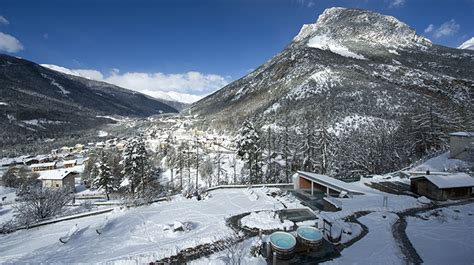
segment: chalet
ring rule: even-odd
[[[441,200],[456,199],[469,198],[472,193],[472,187],[474,187],[474,178],[464,173],[458,173],[447,175],[430,174],[428,170],[425,175],[415,176],[410,178],[412,192],[422,195],[434,200]]]
[[[74,147],[74,149],[76,152],[80,152],[84,150],[84,145],[82,144],[76,144]]]
[[[71,168],[77,165],[77,160],[75,159],[73,160],[66,160],[61,163],[63,163],[63,167],[66,168]]]
[[[73,147],[70,147],[64,146],[60,148],[60,152],[63,153],[69,153],[73,151]]]
[[[474,162],[474,132],[457,132],[449,134],[450,138],[450,158],[473,162]]]
[[[38,180],[41,180],[43,187],[54,188],[63,188],[61,187],[67,188],[73,191],[75,190],[75,178],[80,174],[74,171],[66,169],[55,169],[57,170],[52,170],[40,173]]]
[[[347,194],[363,194],[353,185],[331,177],[319,174],[311,173],[310,172],[298,171],[293,177],[293,181],[294,189],[304,191],[310,193],[312,196],[316,193],[325,193],[329,195],[343,196]]]
[[[56,162],[50,162],[48,163],[42,163],[34,164],[30,165],[30,167],[33,172],[37,172],[42,171],[52,170],[56,168]]]

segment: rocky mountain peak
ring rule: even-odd
[[[316,36],[322,36],[340,42],[363,42],[367,44],[379,44],[390,47],[409,46],[430,46],[431,42],[427,39],[417,34],[415,30],[406,24],[391,16],[383,15],[375,12],[364,10],[336,7],[327,9],[322,13],[314,24],[307,24],[303,26],[299,33],[293,40],[297,42]]]

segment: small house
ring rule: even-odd
[[[66,169],[58,169],[54,170],[46,171],[40,173],[38,180],[41,180],[43,187],[54,188],[67,188],[73,191],[75,190],[75,178],[80,174],[74,171]]]
[[[459,173],[446,175],[436,174],[431,174],[428,170],[425,175],[414,176],[410,178],[412,192],[422,195],[434,200],[462,199],[471,197],[472,187],[474,187],[474,178],[464,173]]]
[[[84,145],[82,144],[77,144],[74,146],[74,150],[77,152],[83,151],[84,149]]]
[[[56,162],[50,162],[48,163],[42,163],[34,164],[30,165],[30,167],[33,172],[37,172],[42,171],[52,170],[56,168]]]
[[[63,167],[66,168],[71,168],[77,165],[77,160],[75,159],[73,160],[66,160],[61,163],[63,163]]]
[[[457,132],[449,134],[450,138],[450,159],[457,159],[472,162],[474,162],[474,132]]]

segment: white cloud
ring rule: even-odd
[[[313,0],[296,0],[296,2],[300,5],[304,6],[305,7],[311,8],[315,6],[316,4],[317,3]]]
[[[460,25],[456,23],[454,19],[451,19],[451,20],[444,23],[437,29],[435,31],[435,37],[439,38],[452,35],[458,32],[460,28]]]
[[[21,44],[19,40],[12,36],[11,35],[0,32],[0,51],[4,51],[12,53],[14,53],[24,49],[23,45]]]
[[[403,6],[405,4],[405,0],[391,0],[390,3],[389,7],[393,8],[397,8]]]
[[[3,16],[0,15],[0,25],[9,25],[9,21]]]
[[[227,84],[228,82],[225,78],[219,75],[211,74],[203,74],[199,72],[192,71],[182,74],[166,74],[158,72],[156,73],[129,72],[121,74],[120,73],[112,72],[110,76],[104,79],[104,81],[121,86],[129,88],[133,88],[138,91],[147,90],[172,91],[192,93],[193,94],[206,94],[215,90]]]
[[[427,25],[429,26],[423,31],[426,33],[431,33],[435,28],[436,27],[432,24]]]
[[[230,81],[230,78],[214,74],[204,74],[199,72],[193,71],[177,74],[167,74],[159,72],[155,73],[131,72],[121,73],[118,69],[114,68],[111,70],[109,76],[105,76],[99,71],[91,69],[70,69],[54,65],[49,65],[43,64],[42,66],[61,72],[68,74],[85,77],[94,80],[102,81],[143,93],[156,98],[160,98],[168,100],[173,100],[188,103],[194,102],[224,86]]]
[[[432,33],[435,38],[440,38],[450,36],[455,34],[459,31],[460,27],[460,25],[453,19],[450,20],[442,24],[438,27],[437,27],[433,24],[429,24],[427,28],[423,31],[426,33]]]

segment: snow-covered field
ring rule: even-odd
[[[146,263],[174,255],[184,249],[228,238],[236,234],[225,224],[225,218],[247,212],[253,212],[241,219],[241,224],[251,228],[274,229],[286,229],[294,224],[288,221],[282,222],[274,212],[279,209],[303,207],[300,201],[289,195],[272,197],[265,194],[278,193],[278,188],[267,188],[241,189],[214,189],[209,197],[199,201],[176,196],[172,200],[135,208],[126,209],[118,207],[110,213],[61,222],[0,236],[0,263],[102,263],[137,264]],[[343,234],[343,243],[348,241],[362,232],[360,224],[344,222],[343,218],[362,211],[371,213],[357,219],[370,231],[362,239],[342,251],[342,256],[328,263],[333,264],[404,264],[406,260],[401,250],[400,243],[392,235],[392,224],[398,220],[396,213],[409,209],[421,207],[430,201],[425,198],[420,200],[410,196],[390,194],[368,187],[367,182],[394,181],[409,183],[408,179],[388,175],[363,178],[359,181],[347,184],[353,190],[360,191],[364,195],[355,195],[350,198],[334,198],[343,210],[336,212],[320,212],[318,217],[332,221],[345,230],[350,230],[353,235]],[[446,264],[451,261],[456,264],[465,264],[474,250],[474,203],[465,205],[447,207],[407,218],[407,234],[417,252],[427,264]],[[456,169],[462,163],[448,159],[448,152],[419,166],[415,170],[442,171]],[[244,264],[265,264],[264,259],[251,257],[247,254],[257,238],[250,238],[239,244],[244,257]],[[227,252],[225,250],[194,261],[195,264],[224,264]],[[12,216],[11,204],[0,208],[0,223]],[[77,223],[78,231],[66,244],[59,243],[59,238],[65,236]],[[7,201],[14,200],[15,190],[0,187],[0,195],[7,196]],[[83,190],[78,194],[87,195],[97,194],[89,190]],[[184,231],[175,231],[176,224],[184,224]],[[95,231],[100,228],[101,236]],[[389,203],[384,207],[384,201]]]
[[[411,217],[407,218],[407,234],[414,247],[423,260],[425,264],[472,264],[474,261],[474,203],[464,205],[447,207],[418,214],[416,217]]]
[[[118,209],[108,215],[108,223],[101,236],[94,231],[104,223],[104,215],[93,216],[44,226],[0,236],[0,263],[91,263],[112,261],[118,263],[145,263],[175,254],[182,249],[212,242],[222,238],[232,236],[233,231],[225,225],[225,218],[237,214],[250,211],[278,209],[283,208],[282,204],[273,198],[265,195],[260,189],[254,189],[259,196],[259,200],[251,200],[246,192],[242,189],[227,189],[210,192],[211,198],[200,201],[178,197],[169,202],[161,202],[147,206],[123,210]],[[184,223],[191,222],[192,229],[187,232],[183,231],[173,232],[166,229],[176,221]],[[67,244],[59,243],[59,238],[65,235],[76,223],[79,227],[79,231]]]
[[[2,186],[0,186],[0,199],[6,198],[5,199],[5,200],[0,201],[0,225],[12,219],[14,214],[14,212],[12,208],[12,204],[15,200],[16,196],[16,191],[14,188],[10,188]]]
[[[387,212],[375,212],[359,218],[360,222],[368,227],[369,233],[359,241],[349,248],[342,251],[341,257],[327,263],[329,264],[404,264],[403,260],[403,256],[392,234],[392,225],[398,220],[398,216],[395,214]]]

